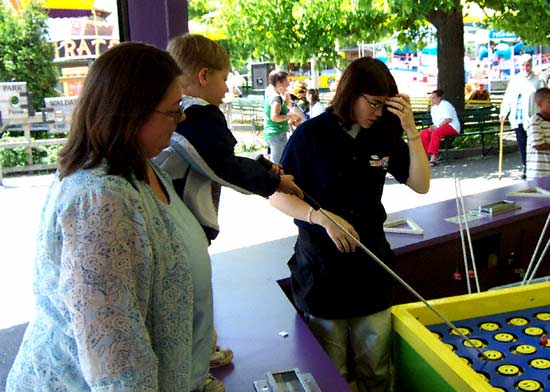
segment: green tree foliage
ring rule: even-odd
[[[5,7],[0,7],[0,81],[26,81],[28,90],[32,92],[34,108],[38,110],[43,106],[43,98],[56,95],[54,88],[56,81],[55,67],[53,63],[54,53],[52,46],[47,41],[47,31],[46,20],[47,16],[44,11],[31,1],[19,17]]]
[[[195,16],[195,20],[199,19],[203,23],[211,23],[226,30],[226,39],[221,41],[230,52],[232,60],[274,61],[280,64],[297,63],[306,63],[315,55],[320,66],[339,65],[342,61],[342,57],[335,49],[338,42],[350,42],[354,39],[374,41],[388,32],[384,29],[386,18],[382,13],[373,13],[359,7],[356,0],[312,0],[300,2],[293,0],[280,0],[274,3],[270,3],[263,0],[228,0],[212,2],[207,6],[204,1],[194,9],[196,0],[190,2],[191,14],[196,15],[202,11],[202,16]],[[371,26],[377,26],[376,30]]]
[[[389,13],[395,16],[391,23],[401,39],[408,42],[417,43],[426,36],[426,22],[431,23],[437,30],[438,54],[438,86],[448,92],[447,96],[459,109],[463,108],[464,102],[463,92],[464,80],[464,52],[462,11],[464,3],[475,3],[488,14],[487,22],[493,26],[516,34],[525,41],[532,44],[550,44],[550,24],[547,20],[550,16],[550,9],[548,0],[480,0],[471,1],[449,0],[388,0]]]
[[[460,110],[464,104],[464,71],[463,4],[476,3],[487,13],[487,24],[514,33],[530,44],[550,44],[550,9],[548,0],[316,0],[303,1],[285,0],[270,3],[263,0],[231,0],[205,1],[193,0],[192,3],[210,4],[208,22],[226,30],[224,44],[229,50],[233,61],[239,59],[261,61],[269,60],[282,64],[307,62],[312,56],[316,56],[320,65],[335,65],[342,60],[334,47],[355,46],[357,42],[373,42],[396,35],[401,44],[410,44],[414,47],[422,48],[433,31],[430,26],[435,27],[438,45],[438,86],[446,91],[447,96]]]
[[[483,1],[479,0],[479,4],[496,11],[489,19],[494,26],[502,30],[514,33],[523,39],[527,44],[538,45],[550,45],[550,2],[547,0],[490,0]]]

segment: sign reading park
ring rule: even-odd
[[[0,83],[0,108],[1,118],[4,120],[18,120],[26,118],[29,116],[28,107],[28,98],[26,82],[6,82],[4,83]]]

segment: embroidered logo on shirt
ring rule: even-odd
[[[385,170],[387,170],[389,161],[389,156],[384,157],[380,158],[376,155],[371,155],[369,162],[371,167],[380,167]]]

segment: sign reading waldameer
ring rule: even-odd
[[[63,62],[73,60],[81,60],[94,59],[104,52],[108,49],[119,44],[119,40],[108,37],[88,37],[76,38],[53,42],[54,48],[54,62]]]
[[[53,133],[67,133],[70,128],[72,114],[77,98],[78,97],[48,97],[44,99],[45,103],[46,120],[49,125],[49,131]]]
[[[29,117],[28,106],[28,98],[26,82],[7,82],[3,83],[0,83],[0,105],[1,119],[6,120],[20,120]]]

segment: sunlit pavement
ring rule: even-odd
[[[32,275],[32,263],[34,255],[34,244],[41,209],[48,187],[54,175],[6,177],[0,189],[0,322],[0,330],[27,321],[33,316],[33,302],[31,285]],[[388,179],[384,192],[383,201],[388,212],[393,212],[452,198],[455,194],[454,185],[452,177],[453,173],[461,178],[462,194],[467,195],[520,182],[519,154],[505,154],[503,178],[498,180],[498,165],[496,157],[488,157],[484,159],[474,158],[453,161],[448,165],[439,166],[432,169],[433,176],[429,193],[425,195],[419,195],[409,190],[406,186],[398,184],[392,179]],[[209,248],[212,254],[295,235],[296,230],[292,220],[271,207],[266,199],[256,196],[246,196],[228,189],[223,189],[220,207],[220,219],[221,233]],[[261,268],[261,255],[258,255],[258,268]],[[466,205],[466,209],[476,207]]]

